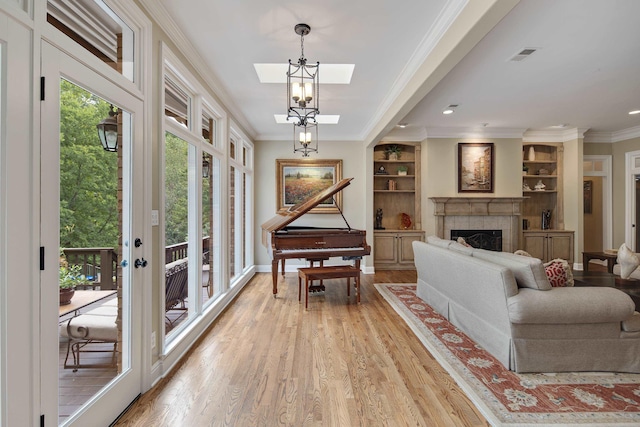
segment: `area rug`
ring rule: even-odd
[[[619,426],[640,426],[640,374],[594,373],[519,374],[507,370],[501,363],[435,311],[416,295],[416,284],[375,284],[376,289],[407,323],[426,348],[448,372],[475,405],[492,425],[508,427],[532,425],[540,426],[579,425],[601,426],[605,424]]]

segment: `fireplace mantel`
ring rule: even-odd
[[[521,204],[524,199],[523,197],[430,197],[434,205],[434,214],[437,219],[437,235],[448,240],[452,229],[502,230],[503,238],[503,250],[511,252],[515,251],[518,245],[520,226]]]
[[[490,216],[501,215],[514,215],[519,216],[521,204],[524,199],[523,197],[432,197],[429,199],[433,201],[435,206],[434,215],[438,216],[457,215],[486,215]]]

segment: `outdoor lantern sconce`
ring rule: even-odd
[[[118,136],[118,125],[116,117],[118,113],[114,109],[113,105],[110,105],[109,116],[96,125],[100,141],[105,151],[113,152],[117,152]]]
[[[210,165],[209,161],[205,158],[203,158],[202,165],[202,175],[203,179],[208,179],[210,175]]]

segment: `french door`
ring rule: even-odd
[[[108,425],[140,394],[142,387],[141,356],[142,286],[146,277],[145,249],[152,245],[144,245],[142,193],[143,185],[143,165],[142,101],[47,42],[42,43],[41,63],[45,86],[44,99],[41,103],[41,225],[40,229],[41,245],[44,249],[44,269],[41,274],[40,315],[40,349],[41,405],[46,427],[59,425],[72,426]],[[69,338],[63,335],[69,318],[97,308],[105,312],[107,301],[118,310],[113,310],[115,322],[101,327],[118,336],[103,345],[99,342],[83,349],[103,352],[81,354],[79,367],[64,369],[65,347]],[[63,261],[67,265],[79,265],[77,274],[92,283],[84,289],[90,299],[95,299],[97,290],[110,291],[108,297],[64,316],[59,304],[59,283],[62,279],[61,266]],[[106,152],[100,145],[96,130],[97,120],[95,111],[105,112],[112,109],[117,112],[118,144],[116,152]],[[98,261],[94,258],[70,258],[72,252],[90,252],[97,244],[102,252]],[[99,368],[90,365],[105,352],[107,359],[98,359]],[[83,396],[80,400],[68,399],[68,395]],[[85,384],[84,390],[73,388],[79,384]],[[73,321],[83,323],[83,319],[79,317]]]

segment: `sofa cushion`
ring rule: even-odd
[[[513,272],[517,283],[520,288],[528,288],[540,290],[548,290],[552,289],[546,274],[541,260],[536,258],[532,258],[513,254],[505,252],[498,252],[479,249],[475,249],[472,256],[482,259],[507,267]]]
[[[631,297],[618,289],[599,287],[562,287],[554,288],[548,292],[538,292],[531,289],[521,289],[517,295],[508,298],[508,307],[510,322],[518,324],[593,324],[611,322],[621,322],[631,317],[636,309]]]
[[[431,235],[426,238],[427,243],[431,244],[447,249],[450,247],[448,246],[454,242],[450,240],[446,240],[434,235]]]

